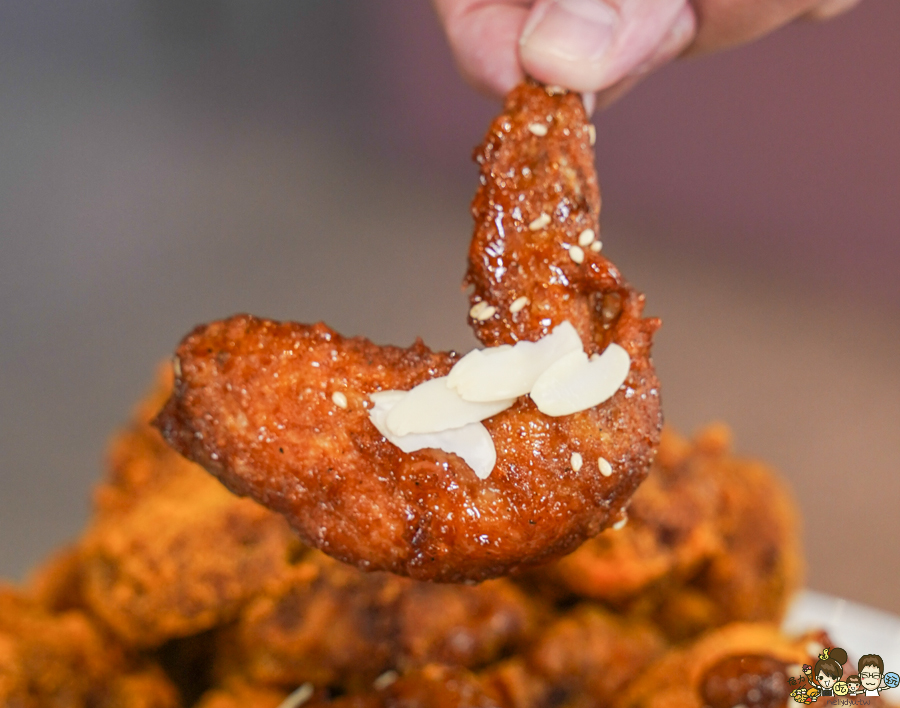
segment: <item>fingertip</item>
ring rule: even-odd
[[[657,0],[653,2],[623,2],[619,0],[538,0],[529,14],[519,42],[519,56],[525,73],[547,83],[558,84],[583,93],[596,92],[612,87],[655,54],[681,12],[694,19],[686,0]]]
[[[503,96],[525,78],[518,56],[518,40],[527,16],[527,8],[514,5],[499,4],[481,5],[473,4],[454,15],[445,17],[445,30],[458,67],[464,78],[479,91],[495,96]]]

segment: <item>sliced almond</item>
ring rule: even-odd
[[[447,377],[439,377],[425,382],[408,391],[406,396],[395,405],[389,414],[386,423],[389,429],[395,435],[431,433],[462,427],[470,423],[477,422],[496,414],[514,404],[515,398],[480,402],[467,401],[460,397],[456,390],[447,387]]]
[[[462,427],[437,433],[415,434],[400,436],[394,434],[387,426],[387,417],[394,407],[410,393],[408,392],[391,390],[370,394],[370,398],[375,405],[369,411],[369,417],[375,427],[386,439],[404,452],[409,453],[422,449],[438,449],[455,454],[462,458],[480,479],[487,479],[496,464],[496,451],[491,437],[484,425],[479,422],[468,424]]]
[[[541,374],[555,362],[570,353],[582,351],[581,339],[571,322],[564,321],[549,334],[536,342],[521,341],[513,345],[506,345],[480,350],[474,350],[462,358],[453,368],[447,378],[447,385],[456,390],[465,401],[482,402],[510,399],[529,393]]]
[[[601,355],[589,359],[583,351],[575,351],[561,358],[540,375],[531,392],[531,396],[540,411],[552,417],[567,415],[591,408],[611,398],[626,379],[630,368],[630,356],[619,344],[611,343]]]

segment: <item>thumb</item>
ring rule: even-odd
[[[525,72],[540,81],[582,92],[595,92],[611,86],[653,57],[680,15],[686,11],[688,0],[537,0],[526,20],[519,42],[520,61]]]

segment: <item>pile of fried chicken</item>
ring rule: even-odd
[[[14,707],[275,708],[285,705],[368,707],[405,706],[525,708],[674,705],[694,706],[785,705],[793,665],[809,663],[809,637],[788,640],[775,629],[800,576],[796,512],[779,480],[764,465],[732,456],[728,431],[721,425],[708,426],[689,441],[665,429],[651,473],[632,499],[627,524],[599,535],[555,564],[474,585],[421,582],[386,572],[361,572],[299,542],[284,518],[251,500],[234,496],[200,467],[173,451],[149,422],[171,389],[168,369],[156,390],[140,407],[133,423],[113,439],[105,481],[95,490],[93,519],[81,538],[39,568],[26,588],[0,588],[0,705]],[[745,657],[766,658],[765,672],[748,676],[729,694],[721,677]],[[759,686],[766,687],[765,702],[749,703],[740,695]]]
[[[571,415],[548,417],[525,395],[483,423],[496,447],[497,463],[488,479],[479,479],[459,456],[436,448],[403,453],[376,430],[369,417],[371,393],[412,387],[448,372],[460,356],[430,351],[420,342],[405,350],[342,337],[325,326],[278,323],[243,315],[201,327],[187,337],[130,424],[112,443],[106,476],[95,492],[93,517],[82,537],[42,565],[25,587],[0,586],[0,705],[12,708],[287,708],[331,706],[338,708],[588,708],[783,706],[790,695],[789,681],[828,639],[822,634],[788,639],[776,629],[800,575],[796,511],[779,479],[763,465],[732,456],[728,429],[714,424],[688,440],[661,426],[658,386],[648,351],[656,320],[642,318],[643,301],[595,246],[600,202],[593,165],[593,135],[577,96],[530,83],[514,90],[476,155],[482,182],[473,205],[476,225],[467,278],[472,291],[470,322],[487,348],[537,340],[565,320],[575,326],[586,356],[598,355],[615,342],[631,357],[627,378],[608,401]]]

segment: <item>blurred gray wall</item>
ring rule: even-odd
[[[469,157],[497,106],[462,84],[426,1],[283,0],[264,4],[141,0],[133,3],[0,3],[0,539],[0,575],[15,578],[83,526],[107,439],[151,381],[157,364],[195,323],[240,311],[304,321],[325,320],[341,331],[404,345],[420,334],[435,347],[471,348],[460,285],[470,227],[467,205],[475,184]],[[827,25],[796,25],[750,47],[669,67],[597,119],[605,247],[629,278],[648,293],[649,310],[665,319],[656,350],[668,420],[686,432],[713,418],[733,424],[739,451],[772,461],[791,483],[805,514],[810,585],[899,612],[900,558],[890,542],[900,534],[900,373],[900,284],[900,41],[900,3],[868,0],[856,11]]]

